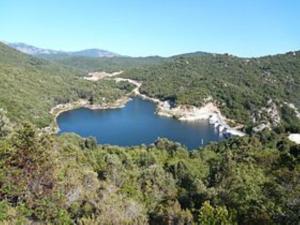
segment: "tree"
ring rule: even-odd
[[[94,96],[90,96],[88,100],[90,105],[93,105],[95,101]]]
[[[0,184],[0,196],[10,200],[14,204],[25,203],[26,207],[34,210],[33,216],[36,218],[43,219],[53,218],[56,216],[50,210],[49,205],[44,206],[45,202],[49,202],[55,194],[55,186],[56,180],[54,172],[55,171],[55,167],[54,148],[51,137],[44,135],[38,135],[34,127],[28,123],[24,123],[22,127],[18,130],[15,133],[7,143],[13,143],[6,146],[5,154],[1,155],[4,167],[2,173],[2,181]],[[44,210],[46,213],[39,211],[47,207],[48,211]],[[54,208],[58,208],[56,204]]]
[[[199,219],[199,225],[234,225],[236,224],[234,216],[231,215],[226,208],[227,207],[218,207],[220,206],[215,207],[211,206],[210,202],[209,201],[205,201],[203,204],[203,205],[200,210]]]
[[[95,137],[89,137],[84,140],[84,144],[85,148],[90,149],[95,149],[97,146],[97,141]]]

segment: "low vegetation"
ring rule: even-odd
[[[203,224],[297,224],[299,220],[300,185],[299,146],[291,143],[285,137],[272,132],[266,132],[248,137],[232,139],[216,144],[209,145],[202,149],[191,151],[180,145],[164,139],[158,140],[154,145],[126,148],[103,145],[97,146],[93,138],[84,139],[71,134],[58,137],[38,133],[30,124],[26,123],[0,140],[0,223],[9,224],[27,224],[31,222],[38,222],[56,224]]]

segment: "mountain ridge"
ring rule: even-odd
[[[11,47],[26,54],[32,55],[35,56],[49,56],[53,55],[58,56],[81,56],[95,58],[107,57],[108,58],[113,57],[120,56],[119,54],[109,51],[101,49],[93,48],[80,50],[78,51],[71,51],[55,50],[43,48],[40,48],[35,46],[20,42],[14,43],[7,43],[3,42],[6,44],[10,47]]]
[[[33,45],[22,42],[9,42],[1,40],[2,43],[10,47],[27,54],[48,59],[56,58],[71,57],[78,57],[101,58],[125,57],[130,58],[149,58],[153,57],[166,58],[189,57],[197,56],[218,55],[225,55],[235,57],[242,59],[257,59],[272,56],[288,54],[300,54],[300,49],[286,51],[284,52],[280,52],[272,54],[268,54],[257,56],[243,56],[237,55],[227,52],[222,53],[214,52],[201,51],[201,50],[197,51],[185,52],[171,55],[167,56],[163,56],[155,54],[154,55],[136,56],[125,55],[114,52],[107,50],[96,48],[93,47],[75,51],[57,50],[37,47]]]

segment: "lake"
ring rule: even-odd
[[[81,108],[61,113],[57,118],[57,122],[60,129],[60,133],[73,132],[78,134],[83,137],[94,136],[99,144],[107,144],[123,146],[130,146],[144,144],[152,144],[157,138],[162,137],[178,142],[186,146],[190,149],[193,149],[213,141],[219,141],[224,139],[213,126],[209,124],[206,120],[194,122],[184,122],[171,118],[159,116],[155,114],[156,105],[152,102],[137,97],[130,101],[129,101],[124,108],[117,109],[97,110],[93,110],[85,108]]]

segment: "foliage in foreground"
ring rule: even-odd
[[[0,223],[9,224],[27,224],[31,222],[39,222],[43,224],[198,224],[215,224],[295,224],[299,222],[300,171],[299,156],[300,146],[292,144],[283,136],[270,132],[261,133],[260,135],[229,140],[216,144],[211,144],[200,150],[189,151],[182,146],[164,139],[158,140],[154,145],[126,148],[104,145],[97,146],[93,138],[86,139],[70,134],[58,137],[41,134],[28,123],[17,129],[0,140]]]

